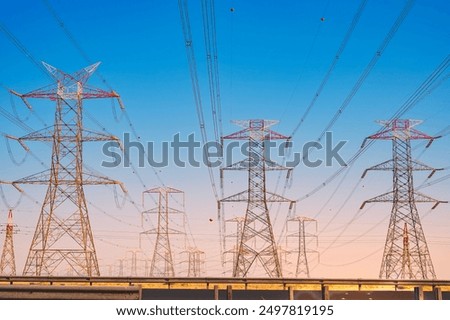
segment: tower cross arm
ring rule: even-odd
[[[68,174],[67,177],[62,179],[58,179],[57,183],[61,185],[76,185],[80,184],[85,185],[119,185],[124,193],[127,193],[127,190],[122,182],[105,177],[86,172],[83,172],[83,180],[79,181]],[[43,185],[47,185],[51,182],[57,182],[55,181],[51,181],[52,177],[50,169],[38,173],[30,175],[20,179],[10,182],[0,181],[0,183],[6,184],[10,184],[16,187],[17,185],[26,184]],[[20,189],[17,190],[21,191]]]
[[[123,192],[126,193],[128,192],[122,182],[117,180],[111,179],[107,177],[98,175],[88,172],[83,172],[83,184],[88,185],[119,185]]]
[[[435,199],[419,192],[415,191],[414,194],[415,203],[416,202],[420,202],[424,203],[426,202],[430,203],[434,203],[434,204],[431,209],[435,209],[439,204],[448,203],[448,201],[444,201]]]
[[[223,170],[248,170],[250,165],[249,161],[248,159],[244,159],[239,161],[238,161],[222,168],[220,169]],[[266,171],[287,170],[292,170],[292,168],[289,168],[285,166],[283,166],[269,159],[263,159]]]
[[[427,178],[431,178],[434,175],[436,171],[440,171],[444,169],[440,168],[434,168],[416,160],[411,160],[411,169],[414,171],[431,171]],[[368,171],[376,170],[381,171],[392,171],[394,168],[394,161],[391,159],[371,167],[365,170],[362,175],[361,178],[365,177]]]
[[[33,141],[52,142],[55,137],[54,132],[54,125],[46,128],[33,132],[21,137],[17,137],[10,135],[6,135],[6,138],[13,140],[15,140],[27,151],[30,149],[25,145],[24,141]],[[114,141],[118,142],[121,148],[121,143],[119,138],[115,136],[83,128],[81,131],[81,142],[104,141]],[[63,133],[60,133],[58,137],[60,141],[71,142],[77,142],[78,136],[75,134],[76,130],[76,125],[65,125],[69,129],[74,129]]]
[[[31,105],[28,101],[29,98],[40,99],[48,99],[54,101],[58,99],[66,100],[73,99],[91,99],[112,98],[116,98],[118,102],[121,109],[125,109],[123,102],[119,94],[113,90],[109,91],[97,88],[89,87],[85,86],[81,92],[72,91],[62,92],[58,92],[57,86],[50,86],[43,88],[39,89],[23,94],[17,92],[13,90],[10,90],[11,93],[19,97],[29,109],[33,109]]]
[[[291,137],[283,135],[279,133],[272,130],[266,129],[262,129],[258,130],[251,128],[246,128],[231,134],[222,137],[222,139],[229,140],[247,140],[251,138],[253,133],[257,131],[261,132],[264,139],[265,140],[290,140]]]
[[[183,194],[184,192],[180,190],[170,187],[164,186],[166,187],[158,187],[147,190],[143,192],[143,194],[158,193],[176,193]]]
[[[247,202],[248,200],[248,191],[246,190],[243,191],[230,196],[224,198],[219,201],[221,202]]]
[[[432,198],[426,195],[416,191],[414,193],[414,200],[415,202],[426,203],[434,203],[434,204],[431,209],[435,209],[439,204],[444,203],[448,203],[448,201],[443,201]],[[365,201],[364,201],[360,207],[360,210],[364,208],[366,204],[370,203],[381,202],[393,202],[394,200],[394,192],[391,191],[380,195]],[[403,201],[397,200],[397,202],[401,203]]]
[[[365,141],[368,139],[389,140],[395,139],[424,140],[431,140],[427,146],[428,147],[434,139],[440,138],[439,136],[435,137],[431,136],[420,131],[414,128],[414,127],[423,122],[419,120],[405,119],[394,119],[392,120],[388,120],[376,121],[384,127],[376,133],[367,137]]]
[[[390,160],[388,160],[376,165],[366,169],[363,173],[361,177],[362,180],[370,170],[377,170],[388,171],[393,170],[394,165],[392,159]]]
[[[266,192],[266,201],[269,202],[287,202],[292,203],[292,204],[296,202],[296,201],[291,200],[280,195],[267,191]]]

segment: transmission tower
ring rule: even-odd
[[[225,220],[225,225],[235,224],[235,232],[230,233],[225,235],[225,247],[230,248],[223,252],[224,256],[224,260],[225,264],[229,264],[230,260],[227,256],[231,255],[231,264],[233,268],[237,262],[237,255],[240,242],[242,234],[243,227],[245,219],[244,217],[235,217],[230,219]],[[227,245],[227,239],[231,239],[231,245]]]
[[[125,259],[118,259],[119,264],[118,267],[118,275],[119,277],[123,277],[124,275],[124,265]]]
[[[317,246],[317,220],[310,218],[301,216],[297,216],[287,220],[287,224],[286,229],[288,233],[286,237],[286,241],[289,238],[294,238],[297,245],[296,249],[289,251],[292,253],[297,253],[297,260],[295,276],[299,277],[310,278],[310,273],[308,259],[308,255],[313,253],[318,254],[316,250],[309,249],[307,243],[307,238],[314,238],[316,241],[316,248]],[[308,233],[306,230],[306,224],[308,224],[312,222],[315,226],[315,233]],[[294,224],[296,228],[296,232],[289,233],[289,229],[288,226]]]
[[[152,234],[156,235],[156,239],[150,269],[150,277],[158,277],[162,276],[167,277],[173,277],[175,273],[174,269],[173,256],[170,243],[170,234],[182,234],[182,232],[173,229],[169,227],[169,215],[174,214],[181,214],[184,212],[169,206],[169,197],[173,197],[172,194],[182,194],[184,204],[184,192],[170,187],[158,187],[143,192],[143,199],[145,194],[157,194],[157,207],[144,211],[144,214],[157,214],[157,227],[140,233],[149,235]]]
[[[4,243],[1,257],[0,262],[0,275],[9,276],[16,276],[16,269],[14,249],[13,236],[17,231],[16,229],[17,225],[13,224],[13,215],[12,210],[9,210],[7,223],[2,231],[5,233],[5,239]]]
[[[197,248],[188,248],[188,249],[182,252],[182,253],[187,255],[187,259],[181,263],[187,263],[187,277],[200,277],[202,274],[203,270],[202,266],[204,265],[205,257],[204,259],[205,253]]]
[[[233,277],[247,277],[251,268],[256,266],[258,261],[265,272],[270,277],[282,277],[282,272],[267,204],[269,202],[288,202],[292,206],[294,202],[279,195],[266,191],[266,171],[279,170],[288,170],[288,176],[291,170],[272,161],[268,158],[266,144],[272,140],[286,140],[290,138],[268,129],[279,121],[252,119],[232,122],[244,129],[221,138],[225,140],[243,140],[248,142],[248,158],[232,164],[221,169],[221,178],[223,178],[223,170],[246,170],[248,174],[248,189],[220,200],[218,204],[219,217],[222,203],[233,202],[246,202],[247,206],[242,233],[239,241],[236,259],[233,269]]]
[[[391,215],[379,277],[389,279],[434,279],[436,276],[415,202],[429,202],[434,203],[432,210],[441,202],[414,190],[413,177],[413,171],[431,171],[429,178],[438,170],[412,159],[411,154],[411,140],[418,140],[422,139],[429,140],[428,147],[435,138],[413,128],[422,122],[418,120],[396,119],[392,121],[379,121],[378,123],[384,126],[383,130],[365,139],[392,140],[392,148],[393,158],[368,169],[363,173],[362,179],[369,170],[393,171],[393,191],[378,196],[364,202],[361,206],[361,210],[366,203],[381,202],[388,202],[392,203]]]
[[[139,272],[138,271],[138,256],[139,250],[129,250],[130,256],[129,263],[130,261],[130,268],[129,275],[132,277],[137,277]]]
[[[56,82],[51,85],[23,94],[11,91],[22,99],[27,107],[31,109],[28,98],[33,98],[50,100],[56,102],[56,109],[53,127],[31,133],[20,138],[8,137],[15,139],[28,151],[23,141],[39,141],[52,143],[52,153],[50,169],[12,182],[13,186],[24,184],[43,184],[48,186],[47,192],[44,199],[37,225],[23,272],[24,275],[37,276],[54,275],[58,268],[69,268],[78,276],[99,276],[99,269],[92,231],[90,224],[84,189],[84,185],[95,185],[118,184],[123,188],[120,182],[92,173],[83,168],[83,143],[94,141],[119,141],[116,137],[86,129],[83,125],[83,103],[85,99],[117,98],[123,109],[118,93],[113,91],[109,92],[85,85],[87,81],[97,68],[99,63],[86,67],[73,74],[69,74],[47,64],[42,63]]]

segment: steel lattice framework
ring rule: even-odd
[[[307,238],[316,238],[316,248],[317,246],[317,220],[310,218],[301,216],[297,216],[287,220],[287,224],[291,224],[296,225],[297,229],[294,233],[289,233],[289,229],[287,225],[286,229],[288,231],[287,238],[295,238],[297,241],[297,248],[289,252],[297,253],[297,261],[295,275],[298,279],[298,277],[310,278],[310,272],[308,260],[308,254],[318,254],[318,252],[314,250],[307,248]],[[305,225],[310,223],[315,224],[315,233],[310,233],[306,231]]]
[[[191,247],[180,253],[188,255],[187,256],[187,260],[186,260],[182,262],[187,264],[187,277],[192,277],[197,278],[201,276],[203,268],[202,267],[204,263],[205,258],[204,260],[205,253],[201,250],[197,249],[199,248]]]
[[[243,228],[245,217],[240,216],[238,217],[234,217],[230,219],[225,220],[225,225],[235,224],[235,232],[230,233],[225,235],[225,240],[230,239],[231,244],[231,248],[223,252],[224,258],[223,256],[225,262],[227,263],[231,260],[227,257],[230,255],[232,256],[231,263],[233,269],[237,262],[237,255],[242,235]],[[225,227],[226,231],[228,229]],[[227,247],[227,244],[224,245]]]
[[[382,131],[367,138],[368,139],[392,140],[392,159],[367,169],[362,175],[365,176],[368,170],[393,171],[393,191],[378,196],[364,202],[361,208],[367,203],[376,202],[393,202],[392,210],[379,277],[387,279],[435,279],[436,276],[416,205],[416,202],[429,202],[434,203],[432,210],[441,202],[414,190],[413,177],[413,171],[431,171],[429,178],[438,170],[412,159],[411,154],[411,140],[425,139],[430,141],[427,148],[435,138],[412,128],[422,122],[418,120],[396,119],[392,121],[378,121],[385,127]]]
[[[169,198],[173,194],[181,194],[184,202],[184,192],[170,187],[159,187],[144,191],[143,196],[146,194],[157,194],[158,199],[157,203],[157,207],[144,211],[144,214],[157,214],[157,228],[144,231],[142,234],[156,234],[156,239],[151,263],[150,270],[150,277],[156,277],[160,276],[169,277],[174,277],[175,275],[173,256],[170,241],[170,234],[183,234],[180,231],[170,228],[169,223],[170,218],[169,217],[170,214],[184,214],[181,210],[176,209],[169,206]]]
[[[9,210],[7,223],[4,228],[5,238],[3,246],[2,254],[0,260],[0,275],[11,276],[16,276],[16,268],[14,248],[13,236],[17,231],[17,226],[13,222],[13,215],[12,210]]]
[[[10,91],[22,99],[28,108],[32,108],[27,98],[47,99],[56,103],[56,110],[53,126],[37,131],[16,139],[25,148],[29,150],[23,141],[40,141],[52,143],[51,169],[11,182],[17,189],[19,184],[43,184],[48,186],[34,235],[24,269],[23,274],[31,276],[41,276],[54,275],[60,269],[66,268],[78,276],[99,276],[99,269],[92,231],[90,224],[84,189],[84,185],[95,185],[118,184],[123,188],[120,182],[92,173],[83,168],[83,143],[94,141],[118,141],[117,137],[83,128],[83,102],[87,99],[116,98],[123,109],[119,95],[113,91],[108,92],[101,89],[90,87],[86,83],[100,63],[93,64],[73,74],[68,74],[43,62],[45,67],[54,79],[55,83],[46,87],[24,94]]]
[[[282,277],[282,272],[267,204],[269,202],[285,202],[290,203],[292,208],[294,202],[282,196],[266,191],[266,170],[291,170],[274,162],[267,158],[265,144],[271,140],[288,140],[288,137],[268,129],[279,121],[253,119],[232,122],[244,129],[221,138],[228,140],[241,140],[248,141],[248,158],[237,162],[221,169],[222,170],[244,170],[248,171],[248,189],[233,195],[219,200],[219,212],[221,208],[221,203],[232,202],[247,202],[247,207],[233,270],[233,277],[247,277],[251,268],[258,260],[268,277]],[[221,171],[221,176],[223,179],[223,171]]]

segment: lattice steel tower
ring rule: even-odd
[[[316,239],[316,248],[317,246],[317,220],[310,218],[301,216],[297,216],[287,220],[287,224],[295,225],[296,231],[290,233],[287,225],[286,227],[287,233],[286,240],[289,238],[295,238],[297,247],[289,252],[293,253],[297,253],[297,261],[295,275],[297,277],[310,278],[310,272],[308,260],[308,254],[318,254],[317,250],[313,250],[307,246],[307,239],[312,238]],[[311,223],[315,225],[315,233],[311,233],[306,231],[306,225]]]
[[[189,277],[201,277],[203,268],[202,267],[204,263],[204,257],[205,253],[201,250],[195,247],[193,247],[181,252],[187,255],[187,260],[186,260],[182,262],[187,264],[187,271],[186,276]]]
[[[83,128],[83,103],[85,99],[117,98],[122,108],[119,95],[113,91],[109,92],[100,89],[87,86],[86,82],[97,68],[99,63],[86,67],[73,74],[68,74],[56,68],[44,63],[45,67],[54,79],[55,83],[46,87],[24,94],[13,93],[20,97],[28,108],[32,108],[26,98],[47,99],[56,102],[56,111],[53,126],[16,139],[24,146],[24,141],[40,141],[52,143],[51,169],[11,182],[14,186],[21,184],[44,184],[48,187],[24,269],[23,275],[38,276],[55,275],[59,268],[72,270],[76,276],[99,276],[99,269],[92,231],[90,224],[84,189],[85,185],[121,184],[117,181],[87,171],[83,166],[83,142],[119,140],[115,137]]]
[[[435,138],[425,134],[413,128],[422,122],[418,120],[395,119],[391,121],[378,121],[385,129],[365,139],[392,140],[392,148],[393,158],[366,170],[362,177],[366,176],[367,170],[381,170],[393,172],[393,191],[378,196],[364,202],[361,208],[367,203],[376,202],[393,202],[390,220],[379,277],[389,279],[434,279],[436,276],[416,205],[416,202],[434,202],[433,210],[440,203],[445,202],[436,200],[414,190],[413,177],[413,171],[431,171],[429,178],[438,170],[412,159],[411,154],[411,140],[417,140],[422,139],[429,140],[428,147]]]
[[[18,226],[13,223],[13,215],[12,210],[9,210],[7,223],[2,231],[4,231],[5,235],[5,239],[4,241],[2,253],[0,261],[0,275],[9,276],[16,276],[16,269],[14,249],[13,235],[17,232],[16,227]]]
[[[167,277],[174,277],[175,275],[173,257],[169,234],[181,234],[183,233],[169,227],[169,214],[184,214],[181,210],[176,209],[169,206],[169,198],[174,194],[182,194],[184,203],[184,192],[170,187],[157,187],[143,192],[143,198],[145,194],[158,194],[157,207],[144,211],[144,214],[157,214],[157,228],[145,231],[141,234],[155,234],[156,236],[155,244],[150,269],[150,277],[158,277],[162,276]]]
[[[235,232],[230,232],[232,233],[225,234],[225,240],[224,247],[226,248],[231,247],[223,252],[223,259],[226,265],[230,262],[229,256],[231,255],[231,265],[233,269],[237,262],[237,255],[239,248],[242,235],[243,227],[245,221],[245,217],[240,216],[238,217],[234,217],[230,219],[225,220],[225,226],[230,225],[233,227],[232,225],[235,224]],[[227,242],[231,242],[231,245],[227,245]],[[229,230],[230,228],[225,227],[225,230]],[[230,241],[226,240],[230,239]]]
[[[223,178],[223,170],[248,170],[248,189],[228,197],[219,200],[219,213],[223,202],[246,202],[247,206],[244,223],[237,253],[235,265],[233,267],[233,277],[247,277],[251,268],[256,266],[255,262],[259,262],[268,277],[282,277],[282,272],[267,204],[269,202],[286,202],[291,203],[291,207],[294,202],[279,195],[266,191],[266,171],[273,170],[291,170],[272,161],[268,158],[266,144],[272,140],[288,140],[288,137],[268,129],[279,121],[255,119],[251,120],[233,121],[233,123],[244,128],[239,131],[221,138],[228,140],[243,140],[248,142],[248,158],[237,162],[221,169],[221,178]]]

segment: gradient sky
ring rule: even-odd
[[[217,0],[216,5],[217,37],[224,126],[225,134],[237,131],[229,120],[256,118],[281,120],[274,130],[289,136],[299,120],[329,67],[359,4],[351,0],[261,1]],[[48,0],[91,62],[102,61],[98,71],[121,96],[133,125],[142,141],[169,142],[178,131],[184,139],[193,132],[200,141],[200,136],[183,39],[177,1],[74,1]],[[340,177],[316,194],[297,204],[297,214],[318,218],[320,263],[311,256],[311,274],[315,277],[359,277],[374,278],[378,276],[390,209],[389,203],[372,206],[347,227],[363,201],[391,188],[391,173],[372,172],[356,188],[350,199],[343,205],[365,168],[390,158],[391,147],[389,142],[378,141],[348,170],[342,183]],[[365,82],[332,130],[336,140],[348,140],[342,154],[346,159],[356,152],[364,138],[378,130],[375,120],[389,118],[450,52],[450,7],[447,1],[418,0]],[[306,141],[315,140],[341,104],[376,51],[406,1],[369,1],[359,23],[326,87],[306,121],[294,138],[297,149]],[[70,73],[89,65],[55,20],[43,1],[3,1],[0,7],[0,21],[26,48],[33,56]],[[216,204],[209,182],[206,168],[178,168],[171,164],[168,168],[156,169],[165,184],[185,191],[187,216],[197,246],[206,252],[206,275],[223,275],[220,260]],[[103,187],[88,187],[87,199],[106,212],[90,207],[90,216],[103,274],[107,275],[110,266],[117,273],[117,259],[130,256],[130,250],[138,249],[141,218],[138,210],[129,203],[122,208],[115,207],[113,190]],[[28,92],[48,84],[50,80],[1,32],[0,84],[20,92]],[[449,205],[441,205],[429,214],[429,205],[418,205],[436,272],[439,278],[450,279],[450,240]],[[447,127],[450,121],[449,81],[445,81],[404,116],[425,121],[417,128],[432,135]],[[106,169],[101,167],[101,144],[86,146],[85,159],[89,166],[125,183],[132,199],[140,206],[142,190],[160,185],[155,175],[149,166],[137,170],[145,183],[145,188],[129,168]],[[213,139],[207,80],[200,0],[189,2],[194,44],[209,138]],[[39,205],[28,199],[24,199],[15,210],[15,220],[20,230],[15,239],[18,270],[22,269],[40,209]],[[296,199],[306,194],[337,170],[338,166],[335,162],[333,167],[306,168],[302,166],[295,170],[293,183],[285,196]],[[19,168],[9,159],[6,142],[0,139],[0,180],[14,180],[45,169],[32,156]],[[99,103],[86,103],[86,108],[107,130],[120,137],[131,130],[125,118],[115,123],[110,100]],[[449,167],[449,135],[436,141],[423,153],[423,144],[414,149],[414,155],[433,167]],[[26,110],[22,103],[2,88],[0,92],[0,106],[11,112],[15,103],[20,118],[35,130],[44,125]],[[229,175],[224,191],[228,195],[246,188],[246,173]],[[422,191],[435,198],[449,200],[450,181],[446,180]],[[35,102],[35,111],[46,124],[51,124],[54,110],[52,103]],[[278,239],[287,213],[286,208],[274,206],[271,214]],[[48,164],[51,149],[44,144],[29,143],[34,153]],[[4,118],[0,118],[1,131],[19,136],[26,133]],[[46,187],[25,186],[27,193],[41,202]],[[151,257],[151,242],[143,239],[141,258]],[[7,202],[13,204],[19,195],[8,187],[4,187]],[[268,176],[268,190],[276,190],[277,174]],[[0,202],[0,221],[6,221],[8,205]],[[227,217],[242,214],[244,209],[237,207],[227,212]],[[12,142],[12,151],[19,159],[24,152]],[[174,252],[182,251],[183,241],[174,239]],[[94,75],[89,84],[104,87],[99,77]],[[86,126],[99,131],[98,125],[86,118]],[[177,254],[177,271],[182,276],[181,256]],[[420,185],[427,177],[419,173],[414,181]],[[448,174],[448,170],[437,174],[436,178]]]

